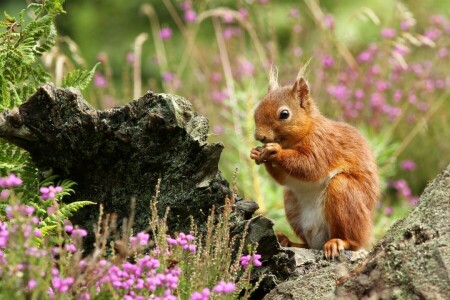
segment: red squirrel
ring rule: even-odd
[[[357,250],[367,246],[371,239],[372,219],[375,205],[380,195],[379,180],[376,162],[367,142],[357,130],[348,124],[331,120],[321,115],[314,101],[311,97],[309,87],[301,72],[292,86],[278,86],[276,74],[272,69],[268,92],[262,99],[254,112],[255,126],[255,139],[263,143],[264,147],[257,147],[251,150],[250,157],[258,164],[263,164],[275,181],[284,186],[284,205],[287,219],[297,236],[301,238],[306,248],[323,249],[326,259],[333,259],[339,256],[342,249]]]

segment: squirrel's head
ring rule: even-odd
[[[284,148],[290,148],[299,142],[309,133],[312,123],[314,115],[318,114],[317,108],[310,96],[309,86],[303,76],[298,76],[295,82],[292,86],[279,87],[276,77],[276,72],[272,69],[270,77],[268,92],[263,98],[257,107],[254,113],[255,123],[255,139],[265,144],[274,142],[278,143]]]

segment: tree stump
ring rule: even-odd
[[[186,99],[176,95],[148,93],[127,105],[102,111],[95,110],[76,89],[59,89],[49,84],[43,86],[27,101],[17,109],[7,110],[0,114],[0,136],[29,152],[34,163],[42,170],[49,170],[63,178],[71,179],[77,183],[76,192],[68,201],[89,200],[103,205],[106,213],[116,213],[119,221],[129,216],[131,199],[135,198],[136,204],[135,230],[140,231],[147,227],[150,214],[149,205],[159,178],[161,180],[158,209],[161,216],[170,207],[168,222],[170,229],[176,231],[188,230],[191,216],[201,225],[205,221],[212,206],[222,206],[226,196],[231,194],[228,184],[222,177],[217,167],[223,144],[207,142],[208,122],[206,118],[196,113]],[[74,222],[90,230],[98,217],[98,208],[88,207],[76,214]]]

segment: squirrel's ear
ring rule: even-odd
[[[300,106],[304,109],[305,109],[309,106],[310,102],[309,91],[309,87],[307,83],[303,77],[301,77],[296,80],[291,90],[291,94],[295,99],[299,101]]]
[[[270,71],[269,80],[269,85],[268,90],[269,92],[279,87],[278,82],[278,71],[276,67],[272,66]]]

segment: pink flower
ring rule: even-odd
[[[244,19],[246,19],[247,18],[249,14],[247,9],[243,8],[240,8],[238,12],[240,16]]]
[[[254,254],[253,256],[249,254],[250,255],[243,256],[240,258],[240,262],[241,266],[245,269],[249,266],[251,262],[256,267],[258,267],[262,265],[262,262],[260,261],[261,257],[262,256],[258,254]]]
[[[224,23],[232,23],[234,21],[234,17],[232,13],[228,11],[226,11],[223,16],[223,19]]]
[[[414,24],[412,20],[405,20],[400,23],[400,28],[403,30],[407,30],[411,28]]]
[[[184,16],[184,20],[188,23],[192,23],[196,21],[197,15],[195,11],[190,9],[186,11],[185,10]]]
[[[7,199],[9,197],[10,193],[10,191],[6,189],[5,189],[1,191],[0,194],[0,199]]]
[[[327,55],[322,57],[322,66],[325,68],[330,68],[334,65],[334,61],[333,57]]]
[[[436,28],[430,28],[425,31],[424,36],[428,38],[433,41],[438,39],[441,35],[442,34],[441,30],[440,30]]]
[[[107,85],[107,81],[106,78],[99,73],[96,72],[94,75],[94,86],[98,88],[101,88],[106,86]]]
[[[219,135],[223,133],[224,131],[224,129],[222,125],[216,125],[218,124],[214,125],[213,130],[212,130],[214,134]]]
[[[27,287],[29,290],[33,290],[35,286],[36,288],[37,284],[37,281],[33,279],[32,279],[28,281],[27,286]]]
[[[208,288],[204,288],[201,292],[196,292],[192,293],[191,297],[188,299],[193,300],[208,300],[210,295],[210,290]]]
[[[334,27],[334,18],[331,14],[327,14],[323,16],[322,23],[325,29],[333,29]]]
[[[232,282],[230,282],[220,281],[218,284],[213,287],[213,292],[221,294],[229,294],[233,292],[236,288],[235,284]]]
[[[172,35],[172,29],[168,27],[162,27],[160,31],[160,35],[161,39],[166,40],[170,39]]]
[[[390,216],[393,212],[394,211],[393,207],[389,206],[385,208],[385,215]]]
[[[22,184],[22,180],[14,174],[12,172],[9,176],[0,178],[0,188],[10,188],[19,186]]]
[[[239,60],[239,73],[245,76],[250,76],[254,74],[255,69],[253,64],[247,59],[244,58]]]
[[[391,28],[383,28],[381,31],[381,36],[386,39],[391,39],[395,37],[396,36],[396,32],[395,29]]]
[[[133,64],[135,61],[135,57],[134,53],[130,52],[126,54],[126,60],[131,64]]]
[[[47,187],[41,187],[40,189],[41,195],[41,199],[45,200],[55,198],[58,193],[62,192],[63,188],[61,186],[57,186],[55,187],[52,185],[51,185]]]
[[[416,168],[416,163],[408,158],[400,163],[400,168],[401,168],[406,171],[414,171]]]
[[[66,244],[65,246],[65,250],[69,252],[75,253],[77,250],[76,246],[72,244]]]
[[[87,236],[87,231],[85,229],[77,228],[72,231],[71,236],[73,238],[83,237]]]
[[[446,48],[440,48],[438,51],[438,56],[441,58],[446,58],[448,56],[449,52]]]

